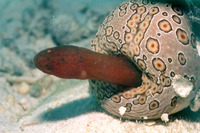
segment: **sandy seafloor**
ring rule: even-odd
[[[0,133],[18,133],[22,132],[27,133],[112,133],[131,133],[135,132],[146,133],[169,133],[173,132],[184,133],[188,132],[195,133],[200,132],[200,111],[196,112],[192,112],[189,108],[182,111],[174,115],[170,116],[170,120],[167,124],[160,120],[142,121],[133,121],[125,120],[114,117],[103,110],[97,103],[95,99],[88,92],[88,82],[86,81],[60,79],[52,76],[45,75],[34,67],[32,60],[36,53],[45,48],[61,45],[74,45],[89,48],[89,45],[98,28],[108,13],[124,0],[1,0],[0,3]],[[199,36],[200,22],[200,18],[199,5],[198,1],[193,1],[193,4],[198,7],[191,6],[191,0],[186,0],[186,4],[192,12],[190,12],[190,16],[193,20],[197,36]]]

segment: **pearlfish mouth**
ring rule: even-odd
[[[37,68],[45,73],[57,76],[57,77],[69,79],[84,79],[99,80],[108,82],[124,86],[131,86],[136,87],[140,85],[141,85],[142,80],[141,78],[142,74],[140,70],[126,57],[118,56],[120,57],[97,53],[90,50],[74,46],[59,46],[61,47],[56,47],[44,50],[37,54],[34,58],[34,63]]]

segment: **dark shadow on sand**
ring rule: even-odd
[[[60,106],[56,108],[52,109],[50,109],[40,115],[40,117],[41,121],[45,122],[46,121],[55,121],[64,120],[75,117],[92,112],[103,112],[108,114],[115,118],[119,118],[114,116],[108,112],[102,109],[93,96],[92,96],[85,98],[73,101],[74,102],[67,103]],[[196,112],[191,111],[190,108],[187,108],[175,114],[169,116],[170,121],[172,122],[178,119],[179,120],[184,120],[190,122],[200,122],[200,110]],[[165,125],[166,124],[159,119],[155,120],[158,123],[156,124],[161,124]],[[122,119],[120,120],[125,121],[129,119]],[[135,120],[129,120],[131,121],[137,121]]]
[[[82,99],[76,100],[72,102],[64,104],[56,108],[47,110],[47,111],[41,114],[40,119],[40,120],[44,122],[45,121],[55,121],[64,120],[78,116],[84,114],[91,112],[102,112],[102,108],[100,106],[97,102],[95,98],[91,96],[91,97],[84,98]]]
[[[189,107],[177,113],[170,116],[170,120],[175,121],[176,119],[181,120],[183,120],[191,122],[200,122],[200,110],[196,112],[191,111]]]

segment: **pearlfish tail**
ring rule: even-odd
[[[57,76],[57,77],[69,79],[83,79],[100,80],[108,82],[118,84],[116,85],[131,86],[136,87],[140,85],[141,85],[142,80],[141,78],[142,74],[134,64],[129,61],[126,57],[120,57],[108,55],[106,55],[94,52],[90,50],[74,46],[59,46],[61,47],[56,47],[47,49],[42,51],[35,56],[34,59],[34,63],[36,67],[45,73]]]

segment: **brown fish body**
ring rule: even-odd
[[[141,84],[141,73],[134,64],[129,61],[126,57],[120,57],[102,54],[97,53],[83,48],[72,46],[63,46],[59,47],[56,47],[41,51],[38,55],[35,56],[34,60],[35,66],[47,74],[51,74],[61,78],[72,79],[85,79],[100,80],[113,83],[120,85],[127,86],[137,86]]]

